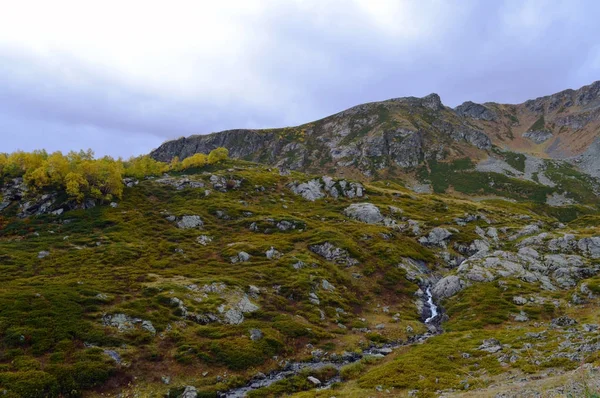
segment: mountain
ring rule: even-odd
[[[167,162],[178,156],[189,161],[163,163],[144,156],[126,161],[93,157],[91,151],[64,155],[43,152],[0,154],[0,393],[5,397],[175,397],[179,398],[338,397],[597,397],[600,390],[600,233],[599,182],[592,174],[600,167],[597,122],[598,82],[576,91],[570,90],[517,105],[465,103],[454,109],[443,106],[437,95],[361,105],[319,121],[294,128],[267,130],[237,130],[170,141],[151,153],[154,158]],[[209,156],[193,156],[225,145]]]
[[[564,159],[582,154],[600,134],[600,81],[576,90],[568,90],[515,105],[491,103],[479,104],[468,101],[453,109],[444,106],[436,93],[422,98],[407,97],[360,105],[321,120],[295,127],[261,130],[232,130],[206,135],[197,135],[166,142],[150,154],[154,159],[169,162],[175,155],[182,159],[198,152],[205,153],[219,146],[228,147],[233,157],[262,162],[298,170],[309,171],[323,170],[329,167],[355,168],[368,176],[377,171],[390,167],[411,168],[430,158],[445,159],[470,151],[475,158],[485,156],[483,152],[495,146],[545,158]]]
[[[166,142],[149,154],[156,160],[169,161],[175,157],[182,159],[197,153],[206,153],[217,147],[227,147],[232,157],[310,173],[349,176],[364,181],[392,178],[419,189],[507,196],[505,190],[489,187],[466,187],[458,180],[473,179],[485,182],[491,178],[488,173],[503,174],[496,187],[501,187],[508,177],[554,189],[547,193],[548,198],[566,195],[581,203],[582,197],[575,197],[568,186],[573,178],[585,185],[588,192],[599,192],[597,178],[600,174],[600,164],[596,140],[600,134],[600,81],[576,90],[569,90],[516,105],[466,102],[454,109],[444,106],[436,93],[422,98],[407,97],[360,105],[320,120],[295,127],[260,130],[232,130],[206,135],[197,135]],[[461,176],[439,175],[443,167],[455,174],[457,160],[461,165]],[[521,183],[516,183],[515,191],[520,190]]]

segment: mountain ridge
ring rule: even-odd
[[[170,162],[175,156],[182,159],[199,152],[206,153],[219,146],[226,147],[233,157],[306,172],[342,174],[347,173],[363,179],[372,179],[383,170],[398,169],[402,172],[413,170],[428,160],[447,161],[466,156],[477,162],[488,158],[493,147],[546,159],[565,159],[588,173],[592,168],[571,160],[586,151],[600,134],[600,80],[575,90],[569,89],[514,105],[489,102],[483,104],[467,101],[453,108],[445,106],[438,94],[433,93],[423,97],[401,97],[357,105],[327,117],[297,126],[271,129],[235,129],[203,135],[194,135],[165,142],[149,154],[153,159]]]

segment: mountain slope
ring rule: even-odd
[[[475,163],[487,157],[492,146],[541,158],[567,159],[584,153],[600,134],[600,81],[576,90],[566,90],[556,94],[531,100],[519,105],[508,105],[492,103],[478,104],[467,102],[453,109],[444,106],[436,93],[423,98],[407,97],[360,105],[321,120],[296,127],[264,130],[233,130],[207,135],[198,135],[167,142],[150,153],[153,158],[169,162],[175,155],[181,159],[198,152],[205,153],[219,146],[229,148],[232,157],[275,165],[286,168],[311,172],[347,173],[368,178],[382,177],[390,169],[410,170],[429,160],[451,160],[460,157],[470,157]],[[593,169],[583,167],[584,172]]]
[[[0,255],[3,283],[0,293],[0,384],[8,397],[85,396],[181,396],[185,388],[201,396],[234,396],[241,387],[252,397],[276,396],[314,389],[316,381],[333,386],[326,396],[366,396],[391,393],[433,396],[462,389],[478,391],[499,377],[536,378],[543,372],[563,373],[583,363],[599,365],[597,333],[600,285],[598,213],[591,207],[581,207],[562,224],[550,206],[520,200],[514,203],[496,200],[475,201],[444,195],[417,195],[391,180],[369,183],[294,172],[281,174],[268,166],[240,161],[229,162],[127,183],[122,200],[111,205],[24,218],[17,216],[26,198],[13,198],[0,213]],[[431,324],[423,321],[432,314],[427,304],[428,287],[442,314]]]

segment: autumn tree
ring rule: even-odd
[[[219,147],[211,151],[208,156],[208,164],[213,164],[227,159],[229,153],[227,149],[223,147]]]

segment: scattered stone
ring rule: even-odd
[[[263,334],[261,330],[259,329],[250,329],[249,334],[250,332],[250,337],[252,341],[257,341],[263,338]]]
[[[347,207],[344,211],[345,215],[359,221],[364,222],[370,224],[379,224],[384,222],[384,218],[379,209],[374,205],[370,203],[355,203]]]
[[[330,261],[336,262],[336,263],[350,267],[359,264],[358,260],[352,258],[347,250],[339,248],[328,242],[323,243],[309,246],[309,249],[313,252],[321,256]]]
[[[320,301],[318,296],[313,292],[312,292],[310,293],[309,294],[309,300],[312,304],[316,305],[320,305]]]
[[[205,235],[202,235],[196,238],[197,243],[201,244],[201,245],[205,246],[212,242],[213,240],[213,238],[209,236]]]
[[[106,349],[102,351],[117,363],[117,364],[121,364],[122,360],[120,355],[115,351],[113,350],[108,350]]]
[[[180,397],[181,398],[197,398],[198,396],[197,390],[195,387],[191,386],[186,386],[184,390],[184,391]]]
[[[318,379],[312,376],[308,376],[307,379],[309,381],[316,386],[320,386],[321,385],[321,381]]]
[[[251,256],[251,255],[243,251],[241,251],[235,256],[231,257],[230,261],[231,261],[232,264],[240,262],[246,262],[250,260]]]
[[[38,254],[38,259],[42,259],[50,255],[50,252],[48,251],[40,251]]]
[[[332,291],[336,289],[335,288],[331,283],[330,284],[327,280],[323,279],[321,284],[323,289],[328,291]]]
[[[555,328],[576,325],[577,321],[567,316],[560,316],[560,317],[552,319],[551,322],[551,326]]]
[[[197,215],[183,215],[177,223],[177,227],[181,229],[201,228],[204,224],[201,218]]]
[[[528,301],[527,299],[520,296],[517,296],[513,297],[513,302],[518,305],[525,305]]]
[[[514,320],[517,322],[525,322],[529,321],[529,319],[527,315],[524,311],[521,311],[520,313],[514,316]]]
[[[280,258],[284,255],[283,254],[272,247],[270,249],[266,251],[266,257],[270,260],[275,260]]]
[[[121,332],[134,329],[138,323],[141,327],[141,328],[153,334],[156,334],[156,330],[150,321],[132,317],[122,313],[112,314],[113,315],[106,314],[102,317],[102,321],[104,326],[116,327],[120,333]]]
[[[447,248],[447,241],[453,234],[444,228],[437,227],[430,231],[427,237],[421,237],[419,240],[420,243],[427,246],[434,246],[442,248]]]
[[[484,351],[491,353],[495,353],[500,351],[502,350],[502,346],[498,340],[493,338],[489,339],[487,339],[483,341],[483,342],[479,347],[478,349]]]

